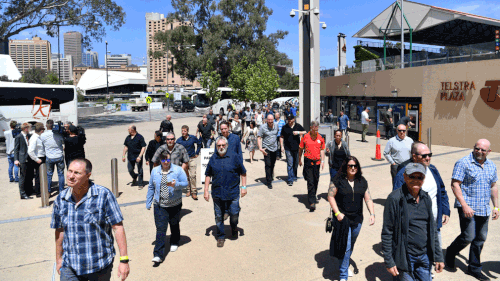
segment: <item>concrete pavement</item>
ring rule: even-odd
[[[142,190],[132,186],[125,163],[119,162],[119,187],[121,194],[118,198],[124,217],[131,271],[129,280],[338,280],[338,263],[329,256],[330,235],[324,232],[324,223],[330,209],[326,197],[329,178],[327,166],[321,173],[318,193],[321,199],[316,212],[310,213],[306,206],[306,182],[301,178],[292,187],[286,186],[286,164],[283,160],[276,163],[274,189],[270,190],[260,183],[265,177],[263,156],[260,152],[256,152],[257,161],[251,164],[245,161],[248,179],[248,195],[242,199],[238,241],[227,240],[223,248],[216,248],[213,202],[206,203],[201,195],[197,201],[184,197],[181,225],[181,244],[176,253],[168,253],[164,262],[157,268],[152,268],[153,248],[152,242],[156,239],[153,212],[146,210],[144,201],[146,196],[147,187]],[[0,234],[2,238],[0,261],[0,280],[47,280],[51,278],[55,254],[54,231],[49,228],[51,208],[40,208],[40,199],[25,201],[20,201],[17,184],[8,183],[6,157],[0,163],[0,179],[3,191],[0,196]],[[363,169],[363,174],[368,181],[375,204],[376,222],[373,227],[365,220],[353,252],[351,264],[360,272],[349,280],[392,280],[385,268],[381,251],[380,235],[382,226],[383,203],[392,189],[388,163],[370,160],[375,154],[375,138],[367,136],[369,143],[359,143],[360,135],[351,133],[351,153],[359,159]],[[96,183],[111,188],[110,159],[114,158],[120,159],[129,123],[114,124],[110,122],[105,127],[91,126],[86,130],[87,136],[86,155],[94,166],[92,178]],[[471,149],[437,146],[432,147],[433,157],[432,162],[438,169],[446,185],[451,206],[455,200],[450,185],[454,162],[472,151],[472,142]],[[500,264],[498,260],[500,221],[490,221],[488,237],[482,255],[484,272],[493,278],[500,277]],[[436,275],[435,280],[471,280],[471,276],[465,275],[468,252],[467,247],[457,259],[458,272],[454,273],[445,272]],[[460,232],[456,209],[452,209],[451,221],[441,229],[445,249]],[[198,117],[180,118],[174,115],[173,124],[179,138],[181,125],[188,125],[192,134],[196,133],[196,125],[202,119]],[[159,121],[134,123],[148,142],[159,127]],[[500,166],[500,153],[491,153],[489,158]],[[116,273],[119,259],[115,260],[112,280],[118,280]],[[148,167],[144,165],[145,180],[149,179]],[[382,140],[382,150],[387,142]],[[243,158],[249,159],[246,151]],[[125,113],[123,119],[130,116]],[[365,218],[369,212],[365,209]],[[303,175],[300,167],[299,176]]]

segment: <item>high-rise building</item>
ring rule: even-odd
[[[82,64],[93,68],[97,68],[99,67],[98,60],[98,53],[93,51],[88,50],[82,54]]]
[[[16,66],[22,75],[27,70],[33,68],[40,68],[48,71],[50,70],[51,50],[51,45],[49,41],[43,40],[39,37],[35,36],[30,40],[9,40],[9,53]]]
[[[130,54],[121,54],[117,55],[106,55],[105,62],[105,66],[107,65],[108,68],[120,68],[123,64],[123,66],[127,66],[131,65],[132,61],[132,58]]]
[[[154,87],[166,87],[168,85],[184,85],[191,84],[191,82],[172,71],[167,71],[167,60],[169,59],[173,62],[173,57],[170,53],[166,53],[163,57],[156,59],[148,55],[147,64],[147,71],[148,85]],[[154,39],[155,33],[171,30],[179,26],[189,24],[186,22],[177,22],[169,23],[163,14],[157,13],[146,13],[147,53],[157,51],[163,50],[164,46],[163,44],[158,44]],[[195,86],[199,86],[199,82],[194,81]]]
[[[77,65],[81,64],[82,60],[83,47],[82,40],[82,35],[80,32],[74,31],[70,31],[65,33],[64,34],[64,52],[65,56],[71,56],[73,61],[73,65]]]
[[[55,74],[59,76],[59,75],[60,74],[61,82],[61,83],[65,83],[69,81],[73,80],[73,63],[72,56],[67,54],[65,58],[60,58],[60,60],[59,64],[57,59],[52,60],[51,63],[51,69]],[[60,66],[61,70],[59,74],[59,66]],[[56,56],[57,58],[57,54],[55,54]]]

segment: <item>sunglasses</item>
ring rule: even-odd
[[[474,146],[474,150],[477,151],[483,152],[487,152],[489,150],[482,149],[475,147]]]
[[[348,167],[351,168],[358,168],[358,166],[354,164],[355,165],[349,164],[348,163]]]
[[[413,180],[420,180],[420,181],[424,180],[425,177],[423,176],[415,176],[409,175],[408,177]]]
[[[406,130],[396,130],[399,132],[406,132]]]
[[[168,163],[172,160],[170,159],[161,159],[160,161],[163,163],[167,162]]]
[[[421,156],[423,158],[427,158],[427,157],[431,158],[433,154],[431,153],[427,153],[429,154],[415,154]]]
[[[175,138],[166,138],[167,141],[171,141],[176,139]]]

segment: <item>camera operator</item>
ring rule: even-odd
[[[72,160],[80,158],[85,160],[85,155],[84,146],[86,142],[86,138],[84,134],[80,134],[79,130],[75,125],[70,125],[68,128],[69,135],[64,141],[64,145],[65,159],[67,168],[68,168]]]

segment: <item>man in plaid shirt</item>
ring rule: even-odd
[[[118,275],[122,281],[126,279],[130,271],[128,262],[126,237],[122,221],[123,217],[116,199],[109,189],[95,184],[89,180],[91,175],[92,165],[88,159],[74,159],[68,168],[67,177],[67,184],[69,188],[63,190],[58,196],[54,203],[51,226],[55,230],[57,271],[61,276],[61,280],[110,280],[115,252],[111,229],[114,230],[120,253],[120,264],[118,270]]]
[[[458,210],[460,223],[461,233],[447,249],[445,261],[447,266],[453,270],[455,269],[455,256],[463,249],[470,244],[468,274],[479,280],[491,280],[481,272],[481,267],[480,254],[487,236],[488,228],[488,220],[491,213],[491,209],[489,203],[490,197],[494,207],[492,219],[497,220],[499,216],[498,199],[498,190],[496,182],[498,179],[496,165],[485,157],[490,153],[490,142],[485,139],[481,139],[476,142],[473,152],[459,160],[455,165],[452,177],[452,189],[456,197],[455,206]]]

